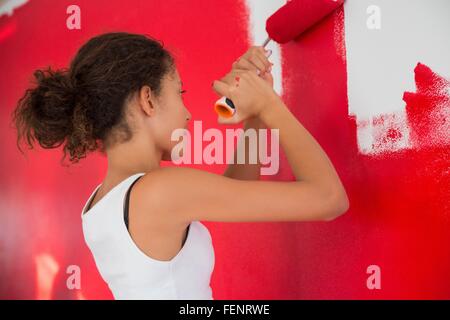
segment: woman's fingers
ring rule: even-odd
[[[213,89],[219,96],[223,96],[230,97],[230,89],[228,84],[227,83],[220,80],[214,80],[213,85]]]
[[[254,71],[258,75],[266,72],[270,72],[270,63],[268,68],[261,59],[261,58],[257,56],[253,56],[255,57],[249,58],[252,60],[249,60],[245,58],[241,58],[238,64],[235,65],[235,68],[237,68],[241,70],[250,70]]]
[[[262,49],[262,51],[260,50],[259,49],[256,53],[257,58],[262,62],[265,68],[265,71],[268,72],[272,64],[271,63],[268,59],[268,58],[265,54],[265,52],[261,52],[265,49]]]
[[[233,124],[235,120],[234,117],[232,117],[226,118],[219,115],[217,120],[219,124]]]
[[[258,70],[258,66],[253,63],[246,58],[242,57],[240,59],[233,64],[233,68],[237,69],[246,70],[254,70],[254,71]]]
[[[229,73],[219,80],[214,80],[213,83],[213,89],[217,94],[221,96],[225,96],[229,98],[231,98],[232,93],[235,88],[236,82],[236,78],[237,76],[241,77],[245,77],[247,73],[251,73],[247,70],[234,69],[229,72]]]
[[[267,72],[261,75],[262,80],[263,79],[267,82],[268,82],[271,87],[273,88],[274,80],[272,74],[269,72]]]
[[[248,53],[250,57],[254,58],[252,59],[257,59],[263,63],[264,67],[264,68],[267,72],[268,70],[272,64],[271,63],[268,59],[268,57],[265,50],[262,46],[256,46],[251,48]]]
[[[272,63],[268,60],[265,49],[261,46],[253,46],[240,58],[235,62],[233,64],[233,68],[247,70],[252,70],[257,71],[258,75],[265,72],[270,72],[271,70]]]
[[[242,59],[246,59],[252,64],[259,70],[259,73],[258,74],[263,72],[267,70],[267,68],[263,60],[262,58],[261,60],[260,54],[255,50],[254,50],[251,52]]]
[[[231,71],[222,78],[219,80],[229,85],[230,86],[235,86],[236,84],[236,79],[235,81],[236,76],[240,76],[244,72],[248,70],[240,69],[232,69]]]
[[[236,113],[231,117],[227,118],[220,116],[219,115],[217,120],[219,124],[236,124],[241,122],[242,120],[242,118],[238,112],[236,110]]]

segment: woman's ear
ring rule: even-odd
[[[140,105],[142,109],[146,114],[150,116],[154,114],[155,110],[155,105],[157,102],[150,87],[147,85],[143,85],[139,91],[138,96],[138,100]]]

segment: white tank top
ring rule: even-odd
[[[206,300],[213,299],[210,281],[215,261],[214,249],[209,231],[200,221],[191,221],[184,244],[175,257],[169,261],[155,260],[139,249],[131,237],[124,220],[125,199],[128,189],[136,179],[146,173],[138,173],[129,177],[118,184],[84,214],[93,197],[101,184],[96,187],[89,197],[82,210],[82,227],[85,241],[93,255],[98,271],[109,287],[115,299],[166,299],[170,300],[179,299]]]

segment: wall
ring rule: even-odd
[[[205,223],[212,233],[216,254],[216,265],[211,284],[215,299],[409,299],[450,298],[450,249],[448,118],[449,106],[448,78],[450,74],[448,23],[444,15],[450,6],[445,0],[384,1],[347,0],[345,6],[292,42],[281,46],[272,42],[275,87],[295,115],[320,143],[333,162],[347,190],[350,200],[350,210],[333,222]],[[6,2],[11,8],[0,7],[0,92],[0,133],[3,143],[0,169],[0,298],[39,299],[111,299],[111,294],[96,270],[95,264],[82,238],[80,214],[82,206],[95,186],[101,182],[106,170],[106,159],[94,153],[78,165],[67,168],[60,166],[61,149],[28,151],[25,159],[15,146],[15,132],[10,126],[10,113],[30,81],[33,70],[49,65],[65,67],[80,45],[97,33],[121,30],[148,34],[160,39],[176,55],[178,68],[187,91],[185,102],[195,119],[202,119],[204,129],[218,126],[211,106],[217,97],[210,88],[210,83],[227,72],[233,61],[251,45],[260,45],[265,38],[264,21],[283,1],[232,0],[183,2],[174,0],[158,1],[129,0],[125,9],[121,0],[76,1],[81,9],[81,30],[67,30],[66,25],[66,10],[72,1],[31,0]],[[81,270],[81,290],[67,290],[67,268],[76,264]],[[374,265],[380,267],[381,289],[367,289],[368,267]],[[273,180],[294,179],[283,154],[279,173]],[[381,8],[381,29],[368,29],[373,23],[374,8],[366,11],[371,4]],[[225,166],[197,166],[220,174]]]

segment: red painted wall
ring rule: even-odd
[[[205,222],[212,234],[216,257],[212,284],[214,299],[381,299],[404,298],[409,299],[450,298],[450,271],[449,160],[449,146],[434,147],[418,144],[410,150],[366,156],[357,151],[355,119],[348,116],[345,51],[343,23],[344,11],[340,10],[297,40],[282,46],[284,100],[298,118],[320,143],[333,162],[348,192],[351,207],[346,214],[332,222],[217,223]],[[235,59],[250,46],[247,28],[248,14],[244,0],[196,1],[195,5],[181,1],[128,1],[125,9],[122,1],[76,1],[81,8],[82,30],[67,30],[66,25],[66,7],[74,3],[68,1],[32,0],[9,16],[0,16],[0,129],[3,145],[0,168],[0,298],[19,299],[49,298],[66,299],[112,299],[111,294],[97,272],[94,261],[82,237],[80,216],[81,208],[96,185],[100,183],[106,171],[106,159],[95,153],[79,164],[68,168],[60,166],[61,149],[28,151],[26,159],[17,151],[15,133],[10,124],[10,113],[29,84],[33,70],[50,65],[58,67],[66,66],[81,44],[97,33],[122,30],[148,34],[161,40],[176,56],[178,68],[186,88],[185,102],[195,120],[203,120],[203,129],[218,126],[211,104],[217,99],[209,84],[226,73]],[[409,122],[418,137],[424,139],[423,110],[433,110],[436,94],[446,101],[446,95],[423,89],[432,81],[440,81],[425,65],[418,65],[416,72],[417,91],[404,94]],[[81,290],[67,290],[66,267],[77,264],[81,269]],[[366,285],[368,265],[381,267],[381,290],[369,290]],[[283,155],[279,175],[270,179],[285,180],[294,178]],[[224,171],[224,166],[196,166],[217,173]]]

